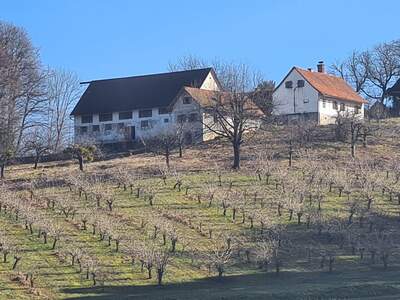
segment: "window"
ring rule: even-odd
[[[93,125],[92,127],[92,131],[95,132],[99,132],[100,130],[100,126],[98,125]]]
[[[325,108],[326,108],[326,100],[322,100],[322,107]]]
[[[119,120],[133,119],[132,118],[132,113],[131,111],[129,112],[119,112]]]
[[[345,111],[345,104],[344,103],[340,103],[340,111]]]
[[[293,82],[291,81],[286,81],[285,83],[285,87],[288,88],[292,88],[293,86]]]
[[[83,134],[87,133],[88,129],[87,126],[81,126],[80,129],[80,133]]]
[[[333,109],[337,110],[338,108],[338,103],[335,101],[333,101]]]
[[[105,128],[104,126],[105,131],[111,131],[112,129],[112,124],[105,124]]]
[[[186,120],[186,116],[182,114],[183,115],[178,115],[177,118],[177,122],[180,123],[184,123]]]
[[[193,113],[189,115],[189,122],[196,122],[198,118],[198,114],[197,113]]]
[[[81,123],[92,123],[93,121],[93,116],[91,115],[84,115],[82,116],[81,117]]]
[[[303,87],[304,87],[305,83],[304,80],[298,80],[297,83],[297,87],[300,87],[298,88]]]
[[[308,98],[304,98],[303,101],[305,103],[309,103],[309,99]]]
[[[149,120],[145,120],[141,121],[141,129],[145,129],[149,128]]]
[[[121,130],[123,129],[125,124],[121,122],[122,123],[118,123],[118,129]]]
[[[146,109],[144,110],[139,110],[139,118],[152,117],[152,109]]]
[[[167,108],[165,107],[161,108],[160,107],[158,111],[159,115],[165,114],[168,114],[169,112]]]
[[[164,123],[169,123],[169,119],[167,118],[165,118],[164,121]]]
[[[190,104],[192,102],[192,98],[190,97],[184,97],[183,100],[183,104]]]
[[[99,117],[99,121],[102,122],[112,121],[112,113],[102,113],[104,114],[100,114]]]

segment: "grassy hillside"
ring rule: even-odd
[[[374,125],[374,135],[369,138],[367,148],[359,147],[356,160],[351,159],[349,145],[333,140],[332,127],[323,127],[314,132],[305,147],[295,144],[293,166],[288,168],[288,130],[280,127],[272,128],[266,133],[255,135],[243,148],[243,169],[233,172],[230,167],[230,146],[219,140],[185,150],[183,158],[172,157],[171,170],[165,170],[162,158],[147,154],[135,155],[87,164],[84,173],[78,172],[75,162],[48,163],[35,170],[29,165],[16,165],[9,168],[0,194],[0,241],[10,249],[6,263],[0,263],[0,299],[118,298],[131,297],[158,299],[213,299],[330,299],[334,298],[397,299],[400,295],[400,283],[397,277],[400,267],[399,237],[400,193],[398,154],[398,119]],[[169,255],[162,287],[157,286],[157,255]],[[152,278],[148,279],[147,260],[151,261]],[[22,258],[13,271],[14,255]],[[58,240],[53,250],[54,236]],[[223,276],[218,278],[218,269]]]

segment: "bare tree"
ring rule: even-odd
[[[217,270],[218,276],[220,278],[222,277],[226,269],[226,267],[230,262],[232,258],[232,250],[230,246],[226,247],[225,246],[221,246],[218,241],[213,241],[212,248],[211,248],[209,253],[208,254],[208,261],[209,265],[213,267]]]
[[[331,68],[331,72],[336,75],[338,75],[348,82],[354,88],[357,93],[362,92],[363,88],[365,88],[366,82],[368,78],[368,69],[365,63],[366,57],[367,59],[368,54],[364,52],[353,51],[350,56],[343,61],[332,64]]]
[[[46,115],[46,122],[51,129],[53,145],[53,150],[57,152],[61,150],[61,148],[67,144],[70,138],[68,135],[71,131],[72,124],[70,123],[69,114],[82,93],[82,89],[79,83],[79,80],[76,74],[72,72],[64,70],[51,70],[48,82],[48,95],[49,97]]]
[[[83,167],[84,161],[91,161],[93,160],[95,155],[98,150],[94,145],[75,144],[63,150],[66,151],[64,152],[70,154],[73,158],[78,160],[79,166],[80,171],[83,171]]]
[[[396,78],[396,77],[400,75],[400,57],[398,54],[398,50],[395,42],[388,42],[379,44],[366,54],[364,60],[365,67],[367,70],[368,75],[367,82],[367,86],[362,90],[367,97],[380,101],[382,104],[387,96],[387,91],[391,86]]]
[[[38,52],[33,46],[25,30],[8,23],[0,22],[0,157],[1,173],[4,178],[4,169],[10,159],[19,151],[21,142],[26,129],[30,128],[38,122],[37,118],[37,113],[41,111],[46,98],[46,91],[44,83],[45,73],[41,70]]]
[[[165,161],[168,169],[170,166],[170,156],[174,150],[178,148],[179,144],[179,140],[180,134],[178,128],[172,125],[166,127],[160,131],[156,133],[142,136],[142,142],[146,149],[155,153],[156,154],[162,155],[165,157]]]
[[[191,70],[209,67],[209,65],[207,61],[201,58],[194,55],[189,54],[178,58],[175,62],[169,62],[168,66],[168,70],[171,72],[182,71],[187,70]]]
[[[37,113],[42,111],[46,98],[46,91],[45,84],[46,72],[41,70],[38,51],[33,46],[29,37],[23,28],[20,28],[8,23],[0,22],[0,108],[1,116],[0,127],[7,126],[15,148],[15,152],[18,151],[25,130],[32,127],[38,122],[37,118]]]
[[[251,71],[249,67],[243,64],[228,64],[220,71],[219,75],[225,91],[220,93],[216,92],[214,97],[203,109],[210,117],[206,119],[203,123],[206,129],[217,136],[225,138],[230,142],[233,148],[233,169],[240,169],[240,150],[245,138],[245,133],[253,131],[259,128],[259,120],[264,115],[254,102],[256,98],[254,91],[261,80],[255,72]]]
[[[168,264],[170,259],[169,254],[167,251],[163,251],[159,250],[160,251],[156,251],[154,256],[156,271],[157,269],[157,277],[158,285],[162,285],[162,280]]]
[[[371,49],[361,52],[353,51],[351,55],[342,62],[338,62],[332,65],[331,69],[332,73],[340,76],[351,84],[357,92],[363,93],[368,98],[372,100],[378,100],[383,104],[385,99],[387,96],[387,91],[398,77],[400,76],[400,57],[398,47],[400,41],[395,41],[378,44]]]
[[[336,120],[336,129],[340,131],[340,135],[344,141],[348,138],[350,143],[351,151],[351,156],[354,158],[356,154],[356,147],[357,143],[361,141],[365,138],[365,145],[366,143],[366,137],[365,135],[368,130],[367,125],[363,120],[353,113],[347,112],[342,114],[338,113]]]
[[[51,137],[49,136],[47,128],[43,126],[35,127],[31,133],[27,137],[24,143],[24,151],[28,154],[32,154],[34,157],[34,169],[37,169],[38,164],[43,155],[44,155],[50,151],[52,147],[51,144]]]

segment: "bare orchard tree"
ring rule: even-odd
[[[225,138],[230,141],[233,148],[233,169],[240,169],[240,154],[241,146],[245,139],[245,133],[258,129],[259,125],[259,121],[263,115],[262,111],[255,105],[256,94],[254,90],[261,81],[258,75],[247,66],[243,64],[226,64],[220,71],[219,75],[225,92],[216,92],[214,97],[204,107],[204,111],[210,116],[203,121],[206,130],[217,136]]]
[[[70,138],[69,134],[70,134],[72,126],[69,118],[69,114],[81,95],[82,91],[77,75],[72,72],[64,70],[52,70],[50,74],[48,82],[48,90],[49,98],[46,116],[47,120],[46,121],[48,125],[51,129],[53,144],[52,146],[54,151],[60,151],[68,142]]]
[[[207,260],[210,268],[215,268],[218,274],[218,277],[221,278],[225,272],[226,271],[226,267],[228,266],[232,259],[232,250],[230,246],[226,247],[220,244],[218,241],[214,240],[211,247],[210,251],[207,254]]]
[[[34,157],[34,169],[36,169],[41,158],[47,153],[51,150],[51,138],[50,133],[47,126],[43,124],[43,126],[34,127],[26,137],[24,141],[24,145],[23,149],[26,154]]]
[[[159,250],[157,252],[156,250],[154,257],[155,265],[157,272],[157,279],[158,285],[162,285],[162,281],[166,268],[169,263],[170,259],[169,253],[167,251]]]
[[[348,140],[351,148],[351,156],[354,158],[356,155],[356,145],[361,141],[366,147],[366,138],[371,132],[369,129],[369,125],[362,119],[353,113],[348,112],[341,114],[339,113],[336,119],[336,130],[337,136],[341,136],[340,140],[341,139],[344,141]]]
[[[64,150],[64,152],[71,155],[71,157],[77,160],[79,164],[79,167],[80,171],[83,171],[84,163],[86,161],[93,161],[97,151],[98,153],[98,149],[95,145],[87,144],[73,144]]]
[[[149,133],[141,137],[143,144],[147,150],[159,155],[164,155],[167,168],[171,167],[170,166],[170,155],[180,146],[181,130],[180,126],[171,125],[159,130],[153,134]]]

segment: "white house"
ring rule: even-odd
[[[357,93],[341,78],[326,73],[323,61],[317,64],[317,72],[310,69],[306,70],[297,67],[293,67],[276,88],[273,94],[273,100],[275,107],[274,114],[283,116],[286,120],[300,119],[313,120],[321,124],[330,124],[335,122],[338,113],[345,112],[353,112],[361,118],[364,118],[364,104],[368,102]]]
[[[186,129],[185,136],[189,142],[195,137],[201,140],[206,139],[202,120],[203,116],[199,95],[212,97],[212,93],[220,91],[221,87],[214,71],[210,68],[193,70],[111,79],[90,81],[88,87],[71,113],[74,118],[74,138],[76,143],[81,143],[89,140],[99,144],[126,142],[133,142],[146,135],[155,135],[166,127],[179,123]]]

